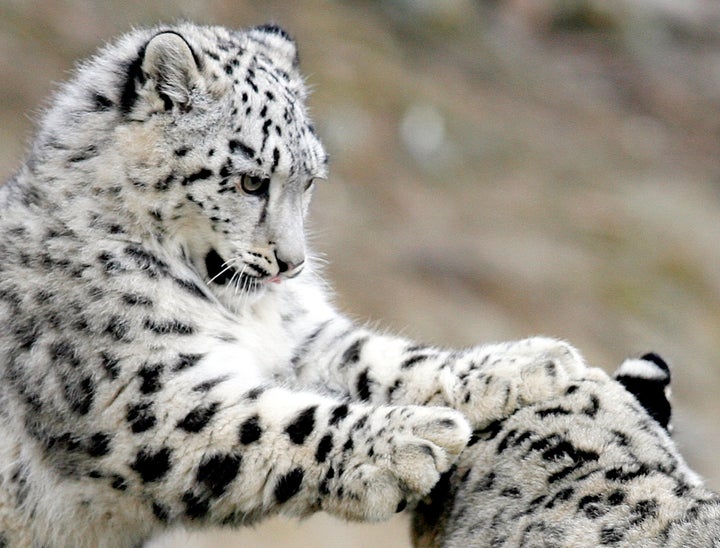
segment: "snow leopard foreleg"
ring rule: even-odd
[[[408,501],[427,494],[465,446],[470,435],[469,425],[457,411],[407,406],[378,406],[344,401],[309,392],[301,392],[269,384],[247,382],[241,374],[217,376],[204,373],[218,370],[204,362],[213,359],[210,353],[201,361],[166,381],[149,402],[140,394],[126,402],[113,402],[123,408],[127,425],[107,441],[114,449],[93,459],[96,480],[147,503],[160,523],[243,524],[274,514],[305,515],[321,509],[348,519],[377,520],[388,518]]]
[[[448,406],[463,412],[475,428],[481,428],[495,420],[506,417],[519,407],[561,393],[570,381],[584,375],[603,375],[599,370],[587,369],[581,356],[572,346],[556,339],[537,337],[511,342],[485,345],[463,350],[448,350],[413,342],[403,338],[374,333],[367,329],[352,327],[348,321],[338,319],[320,324],[305,339],[298,349],[293,361],[298,378],[304,383],[323,385],[347,394],[355,400],[377,404],[410,404]]]

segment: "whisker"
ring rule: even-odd
[[[222,265],[223,269],[210,279],[206,282],[209,284],[213,282],[217,278],[225,273],[229,270],[233,269],[233,264],[241,260],[237,257],[226,261]]]
[[[240,272],[236,272],[236,278],[237,279],[233,278],[234,290],[234,294],[236,297],[239,291],[242,297],[245,290],[244,286],[245,282],[244,274],[247,269],[247,264],[244,264]]]

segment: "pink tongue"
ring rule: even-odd
[[[278,276],[275,276],[266,281],[268,282],[266,283],[273,283],[277,284],[281,283],[282,279]]]

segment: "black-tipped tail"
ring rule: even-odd
[[[663,427],[670,431],[671,407],[669,391],[671,376],[670,369],[666,362],[658,355],[654,353],[648,353],[637,359],[628,359],[623,362],[614,374],[615,379],[623,385],[638,401],[649,414]]]

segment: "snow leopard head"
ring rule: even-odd
[[[34,155],[84,175],[94,198],[106,204],[106,214],[116,213],[141,236],[180,250],[216,292],[253,292],[301,273],[306,258],[304,223],[314,179],[326,177],[326,154],[315,133],[305,105],[306,89],[298,68],[296,45],[284,30],[272,25],[241,31],[186,24],[132,32],[109,46],[79,70],[78,76],[60,93],[54,109],[50,111]]]

